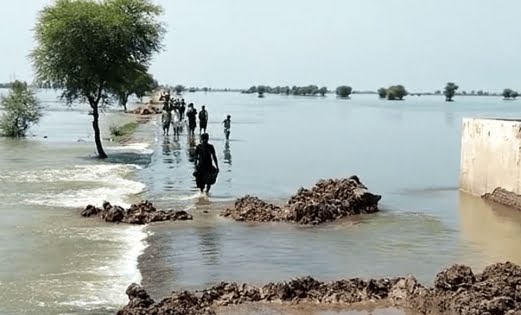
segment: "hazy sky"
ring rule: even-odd
[[[441,89],[447,81],[456,81],[464,90],[481,89],[499,90],[505,87],[521,88],[521,17],[521,0],[323,0],[319,1],[299,0],[154,0],[165,9],[163,18],[167,24],[168,32],[165,38],[165,51],[155,58],[151,72],[163,83],[218,87],[247,87],[254,84],[291,85],[318,84],[334,88],[341,84],[348,84],[359,90],[372,90],[393,84],[403,84],[411,91]],[[32,80],[32,69],[27,56],[34,45],[32,30],[38,11],[52,0],[0,0],[0,29],[2,43],[0,53],[0,82],[14,78]]]

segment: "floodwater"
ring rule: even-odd
[[[445,103],[441,97],[410,97],[404,102],[379,101],[374,95],[355,95],[349,100],[339,100],[332,96],[323,98],[268,95],[264,98],[234,93],[186,93],[185,98],[197,106],[206,105],[210,113],[209,133],[218,155],[221,172],[209,199],[201,198],[194,187],[192,156],[196,141],[183,134],[177,139],[163,137],[156,117],[138,130],[134,143],[124,146],[106,142],[109,160],[95,160],[88,110],[85,106],[68,108],[56,103],[54,92],[40,92],[40,96],[48,108],[41,124],[24,140],[0,139],[0,299],[0,314],[112,314],[126,302],[125,287],[132,282],[141,282],[156,299],[165,296],[172,290],[203,288],[221,281],[245,281],[258,284],[308,275],[324,280],[353,277],[375,277],[414,274],[427,285],[440,269],[452,263],[466,263],[478,270],[488,263],[507,260],[521,264],[521,253],[517,250],[521,232],[521,214],[501,207],[494,207],[458,191],[461,117],[517,117],[519,104],[491,97],[458,97],[454,103]],[[373,192],[383,195],[380,213],[352,218],[313,228],[282,224],[237,223],[218,217],[218,211],[247,193],[275,202],[284,202],[301,186],[310,186],[320,178],[344,177],[357,174]],[[192,222],[161,223],[143,227],[104,224],[94,219],[83,219],[78,214],[87,203],[99,205],[104,199],[124,206],[140,199],[149,199],[162,208],[183,208],[195,215]],[[132,119],[114,109],[105,113],[101,120],[105,133],[109,125]],[[232,115],[232,133],[229,141],[224,140],[221,122],[227,114]],[[293,310],[288,314],[364,314],[365,310],[349,313]],[[381,310],[382,314],[400,314],[393,310]]]

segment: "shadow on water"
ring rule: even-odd
[[[137,165],[141,167],[147,167],[151,163],[152,159],[152,153],[125,152],[108,152],[108,158],[103,160],[103,162],[114,164],[132,164]],[[99,160],[97,156],[84,156],[79,159],[92,161],[93,160]]]

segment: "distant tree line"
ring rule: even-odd
[[[277,86],[275,87],[260,85],[258,86],[252,86],[248,89],[242,91],[242,93],[249,94],[253,94],[257,93],[261,98],[265,93],[270,94],[297,95],[298,96],[315,96],[319,95],[323,96],[329,92],[328,88],[324,86],[319,88],[317,85],[297,86],[290,87],[288,86]]]

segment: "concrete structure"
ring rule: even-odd
[[[471,194],[479,196],[492,192],[499,187],[503,188],[510,192],[521,195],[521,120],[485,119],[464,119],[462,131],[460,175],[460,189]]]

